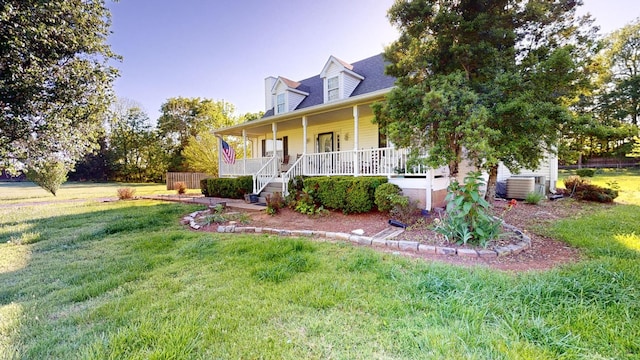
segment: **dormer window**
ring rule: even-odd
[[[285,94],[283,93],[281,93],[277,95],[277,102],[276,113],[279,114],[284,113],[286,108],[285,107]]]
[[[339,89],[339,78],[340,77],[337,76],[327,79],[327,87],[328,95],[327,97],[328,101],[338,100],[340,98]]]
[[[364,77],[356,73],[352,65],[336,58],[332,55],[325,65],[320,75],[323,82],[323,99],[325,103],[339,100],[349,98],[361,81],[364,80]]]

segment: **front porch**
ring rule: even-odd
[[[382,100],[386,91],[379,91],[349,99],[315,106],[296,111],[262,118],[215,131],[217,137],[231,136],[238,140],[235,145],[244,153],[230,165],[219,158],[219,177],[253,176],[253,193],[260,194],[269,185],[269,192],[279,186],[283,195],[288,194],[288,181],[297,176],[386,176],[427,209],[431,207],[432,192],[445,189],[448,184],[448,172],[446,168],[434,170],[423,165],[404,149],[397,149],[388,141],[375,122],[371,106],[373,102]]]
[[[250,159],[238,159],[235,164],[220,163],[220,175],[226,177],[253,176],[253,192],[258,195],[270,185],[272,189],[276,183],[284,196],[288,194],[288,181],[297,176],[385,176],[402,184],[403,178],[420,179],[425,193],[424,206],[431,207],[431,190],[442,187],[439,183],[446,179],[447,168],[432,169],[426,166],[411,162],[407,150],[388,147],[386,148],[368,149],[305,154],[299,154],[292,164],[283,164],[283,160],[279,156]]]

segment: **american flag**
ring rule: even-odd
[[[228,143],[223,140],[221,140],[222,146],[222,151],[223,161],[228,164],[234,164],[235,162],[235,152],[232,147],[230,147]]]

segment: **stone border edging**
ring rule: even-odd
[[[527,249],[531,248],[531,238],[518,229],[514,226],[507,224],[500,220],[505,228],[515,233],[520,239],[519,243],[502,246],[498,246],[491,249],[483,249],[477,250],[473,249],[449,247],[421,244],[416,241],[393,240],[375,239],[371,237],[337,232],[320,231],[310,230],[291,230],[262,227],[248,227],[232,225],[219,225],[217,229],[217,233],[244,233],[271,234],[281,236],[316,237],[324,238],[334,240],[342,240],[351,242],[355,244],[378,247],[385,247],[394,250],[409,251],[433,255],[443,255],[469,257],[492,258],[507,256],[513,254],[519,254]],[[202,226],[195,222],[195,218],[201,213],[209,211],[207,209],[202,211],[197,211],[186,216],[182,220],[182,224],[187,224],[195,230],[199,230]]]

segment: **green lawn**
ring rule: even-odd
[[[136,191],[135,196],[163,194],[174,194],[177,192],[166,190],[166,184],[112,183],[68,182],[62,185],[55,196],[36,185],[29,182],[0,182],[0,205],[5,204],[32,202],[52,202],[64,200],[90,199],[111,198],[117,198],[117,189],[125,187],[134,188]],[[188,194],[201,194],[200,189],[189,189]]]
[[[0,359],[220,359],[416,359],[420,358],[481,359],[639,359],[640,353],[640,203],[608,207],[581,219],[560,221],[546,231],[585,250],[585,261],[546,272],[511,274],[479,268],[466,268],[411,259],[352,245],[261,235],[212,234],[188,231],[177,223],[181,215],[199,208],[181,204],[147,201],[103,203],[90,202],[9,208],[0,219]]]
[[[586,178],[594,184],[605,187],[620,186],[619,196],[615,201],[619,203],[632,204],[640,204],[640,169],[598,169],[594,177]],[[563,179],[571,175],[575,175],[575,171],[567,170],[561,170],[559,174],[559,180],[556,186],[564,188]]]

